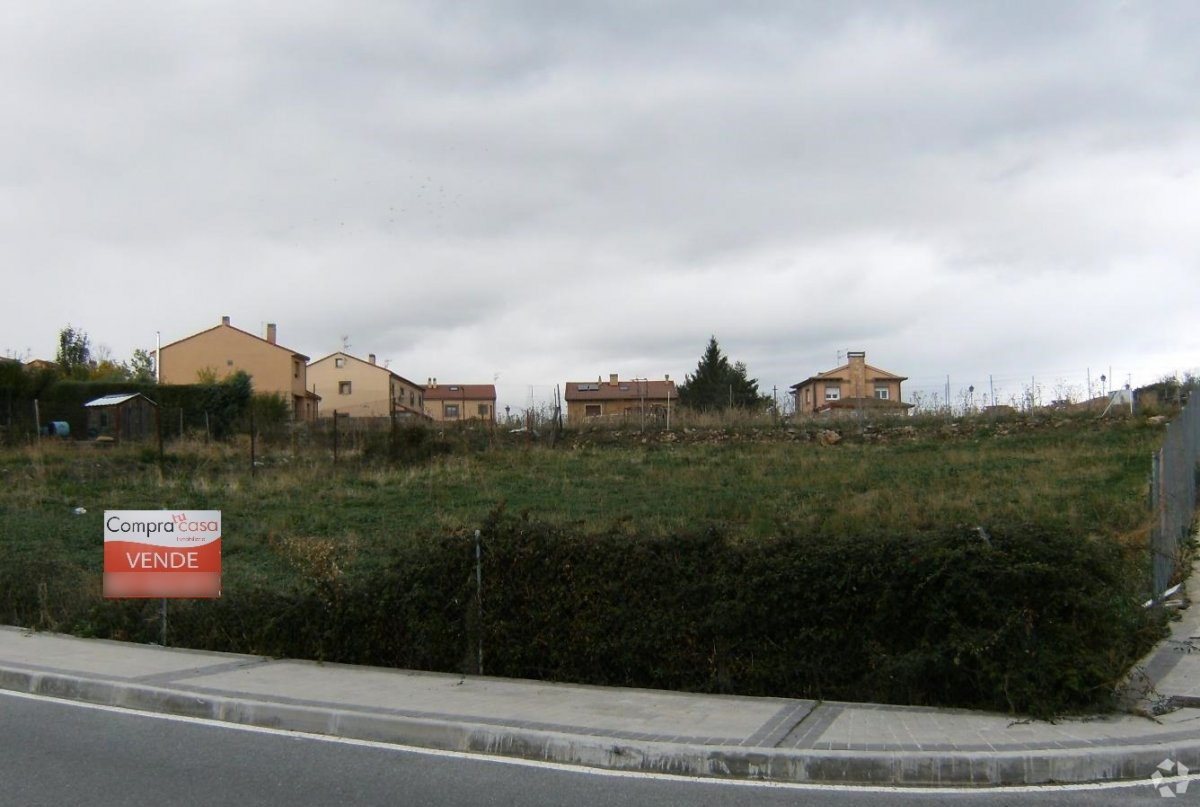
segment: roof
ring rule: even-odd
[[[819,373],[791,386],[790,389],[795,390],[809,384],[824,380],[848,380],[850,364],[846,364],[831,370]],[[870,365],[864,365],[865,381],[880,381],[884,380],[897,381],[904,381],[908,378],[888,372]]]
[[[568,401],[607,400],[653,400],[676,399],[678,395],[674,381],[664,380],[618,380],[615,385],[611,381],[567,382],[564,399]]]
[[[213,331],[223,328],[229,329],[247,337],[254,339],[281,350],[303,360],[308,363],[309,357],[282,345],[223,322],[217,325],[190,335],[162,346],[159,351],[165,350],[183,342],[196,338]]]
[[[424,400],[428,401],[443,400],[496,400],[496,387],[492,384],[444,384],[440,383],[436,386],[425,386]]]
[[[136,398],[141,398],[156,406],[158,404],[141,393],[126,393],[110,394],[85,403],[84,407],[101,407],[116,406],[127,402]]]
[[[377,369],[411,386],[420,388],[420,385],[396,373],[383,365],[366,361],[343,351],[337,351],[309,363],[312,366],[340,357],[350,359],[367,367]]]

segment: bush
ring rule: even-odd
[[[227,575],[221,600],[171,603],[170,643],[207,649],[444,671],[474,672],[474,649],[482,639],[489,674],[558,681],[755,695],[984,708],[1045,716],[1104,706],[1117,680],[1162,632],[1161,616],[1144,611],[1134,599],[1136,568],[1115,543],[1029,525],[910,534],[816,535],[734,543],[712,531],[686,536],[641,539],[624,534],[574,535],[555,527],[497,513],[483,526],[483,621],[476,620],[473,543],[462,536],[397,543],[387,559],[356,568],[330,539],[294,539],[284,553],[301,573],[279,580],[243,568]],[[7,623],[135,641],[159,641],[157,601],[101,600],[98,565],[53,561],[45,551],[0,545],[0,618]]]
[[[760,695],[986,708],[1046,715],[1103,705],[1117,680],[1158,635],[1162,625],[1135,604],[1133,579],[1136,569],[1115,544],[1021,524],[986,535],[964,528],[914,535],[818,535],[734,544],[714,534],[637,541],[623,535],[569,536],[545,526],[505,518],[488,526],[485,624],[491,671],[508,676]]]

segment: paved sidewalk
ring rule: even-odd
[[[143,710],[424,747],[511,756],[614,769],[800,782],[986,786],[1149,778],[1159,763],[1170,758],[1200,771],[1200,708],[1169,708],[1162,690],[1148,691],[1144,702],[1165,713],[1152,718],[1125,714],[1048,723],[978,712],[604,688],[358,667],[156,647],[0,628],[0,688]],[[1200,690],[1200,653],[1179,652],[1179,640],[1164,644],[1146,667],[1163,670],[1162,684],[1182,697],[1195,698]],[[1177,625],[1181,637],[1200,635],[1199,606]]]
[[[796,782],[896,785],[992,786],[1148,779],[1165,760],[1200,771],[1200,569],[1195,569],[1179,599],[1193,605],[1180,611],[1168,638],[1137,665],[1127,687],[1129,712],[1048,722],[974,711],[710,695],[582,686],[285,660],[86,639],[0,627],[0,689],[163,713],[430,748],[509,756],[612,769]]]

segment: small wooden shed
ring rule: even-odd
[[[84,404],[87,411],[87,435],[93,439],[107,438],[119,443],[123,441],[138,441],[153,438],[157,433],[158,408],[156,403],[141,393],[109,394]]]

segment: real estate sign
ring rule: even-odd
[[[103,595],[109,598],[215,598],[221,595],[221,512],[208,510],[169,511],[111,510],[104,513],[104,558]]]

